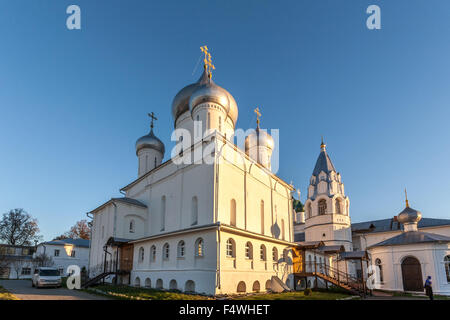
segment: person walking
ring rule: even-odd
[[[425,282],[424,286],[426,294],[430,299],[431,300],[433,300],[433,294],[432,285],[431,276],[428,276]]]

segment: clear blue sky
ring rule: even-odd
[[[200,69],[191,75],[200,55],[199,46],[206,44],[210,48],[216,68],[214,80],[233,94],[239,106],[238,128],[254,126],[253,108],[258,105],[263,112],[262,127],[280,129],[280,177],[300,188],[303,202],[309,179],[319,152],[320,136],[324,136],[333,162],[342,175],[351,204],[350,211],[353,222],[392,217],[404,207],[403,188],[407,187],[411,205],[422,212],[425,217],[450,218],[447,201],[450,188],[450,132],[449,128],[450,110],[450,1],[313,0],[309,1],[209,1],[24,0],[20,1],[2,1],[0,5],[0,37],[2,44],[0,55],[0,213],[19,206],[36,217],[46,240],[64,232],[87,212],[114,196],[120,196],[119,190],[137,176],[137,161],[134,148],[136,139],[148,132],[147,112],[154,111],[159,117],[155,130],[170,151],[173,144],[170,140],[173,123],[170,110],[173,97],[180,88],[198,79]],[[80,5],[82,12],[82,31],[66,30],[66,7],[71,4]],[[366,28],[366,7],[377,3],[382,9],[382,30],[371,31]]]

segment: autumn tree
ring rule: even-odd
[[[18,246],[27,245],[32,245],[36,242],[42,241],[42,236],[39,235],[39,229],[37,220],[35,219],[25,211],[22,209],[13,209],[8,212],[3,214],[2,218],[0,221],[0,241],[12,245],[20,245]]]
[[[77,238],[89,240],[90,238],[90,234],[91,230],[87,220],[79,220],[74,226],[73,225],[69,231],[55,238],[54,240],[61,240],[65,239],[70,238],[76,239]]]

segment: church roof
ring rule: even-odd
[[[441,243],[445,243],[450,242],[450,237],[445,236],[436,234],[417,231],[412,231],[408,232],[404,232],[399,235],[373,245],[368,248],[383,246],[390,246],[403,245],[423,243],[435,243],[433,242]]]
[[[66,238],[68,239],[55,240],[46,242],[43,244],[52,245],[64,245],[68,244],[73,245],[77,247],[84,247],[89,248],[89,244],[90,240],[82,239],[78,239]]]
[[[130,204],[131,204],[145,208],[148,206],[138,200],[126,197],[122,197],[120,198],[112,198],[111,200],[115,201],[124,202]]]
[[[390,218],[391,219],[386,219],[369,221],[356,223],[352,223],[351,230],[352,228],[352,232],[372,232],[370,233],[401,230],[401,223],[397,222]],[[422,218],[418,223],[418,228],[425,228],[430,227],[450,225],[450,219],[442,219],[426,218]]]
[[[126,197],[122,197],[120,198],[112,198],[98,207],[91,211],[91,213],[93,213],[103,208],[114,201],[121,202],[137,206],[143,208],[147,208],[147,205],[138,200]]]
[[[332,171],[336,171],[332,162],[325,149],[326,148],[322,148],[322,149],[316,162],[316,163],[315,167],[313,171],[313,175],[316,176],[322,171],[326,173],[328,173]]]

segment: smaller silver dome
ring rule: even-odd
[[[274,147],[274,141],[271,135],[269,134],[264,130],[257,128],[257,129],[246,137],[245,142],[245,150],[246,152],[251,148],[255,146],[266,147],[273,151]]]
[[[165,151],[165,147],[161,140],[154,135],[153,130],[152,128],[150,132],[150,133],[138,139],[136,143],[136,154],[138,154],[139,150],[143,149],[144,148],[148,148],[156,150],[160,152],[164,156]]]
[[[403,223],[401,224],[410,223],[416,223],[420,221],[422,217],[422,213],[421,212],[407,206],[403,211],[398,214],[397,218],[398,222]]]

